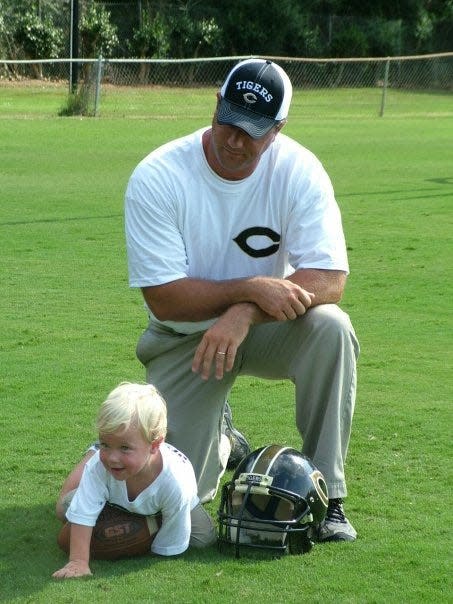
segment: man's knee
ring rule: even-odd
[[[340,330],[351,329],[352,327],[349,317],[344,311],[334,304],[323,304],[310,308],[304,317],[304,320],[317,328],[324,328]]]
[[[304,317],[304,322],[311,328],[312,332],[322,339],[325,345],[329,344],[333,346],[346,343],[351,345],[354,351],[355,356],[358,356],[359,350],[359,345],[352,325],[348,314],[334,304],[325,304],[311,308]]]
[[[191,512],[191,522],[192,524],[190,542],[191,547],[201,548],[213,545],[217,540],[217,534],[215,525],[211,517],[204,508],[200,502]]]

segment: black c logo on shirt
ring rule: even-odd
[[[257,258],[269,256],[277,252],[279,248],[279,243],[281,238],[280,235],[271,229],[266,227],[259,227],[257,226],[246,229],[233,239],[244,253],[252,257]],[[255,249],[248,245],[247,240],[253,236],[263,236],[267,237],[272,241],[276,243],[265,248]]]

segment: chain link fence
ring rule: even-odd
[[[179,117],[209,118],[213,106],[215,92],[231,68],[238,60],[250,57],[222,57],[224,58],[172,60],[98,59],[27,61],[0,61],[0,115],[21,115],[20,104],[16,100],[14,108],[7,100],[14,90],[22,90],[24,99],[32,93],[42,101],[35,106],[55,113],[64,105],[69,95],[74,69],[77,69],[78,90],[83,90],[88,100],[86,114],[110,117],[151,117],[175,119]],[[290,116],[313,117],[325,114],[334,115],[383,115],[391,112],[423,115],[425,113],[453,114],[453,52],[422,56],[358,59],[308,59],[284,57],[267,57],[279,63],[287,72],[294,86],[295,94]],[[184,95],[184,116],[179,116],[181,95]],[[47,93],[49,100],[47,108],[44,100]]]

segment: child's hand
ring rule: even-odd
[[[75,578],[89,575],[93,575],[92,574],[88,565],[86,561],[80,560],[74,560],[68,562],[64,567],[52,574],[52,578],[60,579]]]

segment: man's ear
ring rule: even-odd
[[[216,97],[217,99],[215,112],[217,115],[217,111],[218,111],[221,99],[220,91],[219,93],[218,91]]]
[[[286,125],[287,121],[288,120],[284,119],[277,124],[276,128],[277,132],[275,133],[281,132],[279,131]]]
[[[271,131],[272,135],[269,139],[269,145],[273,142],[280,131],[283,128],[287,121],[288,120],[284,119],[279,122],[279,123],[275,125]],[[269,136],[269,135],[270,134],[266,135]]]

